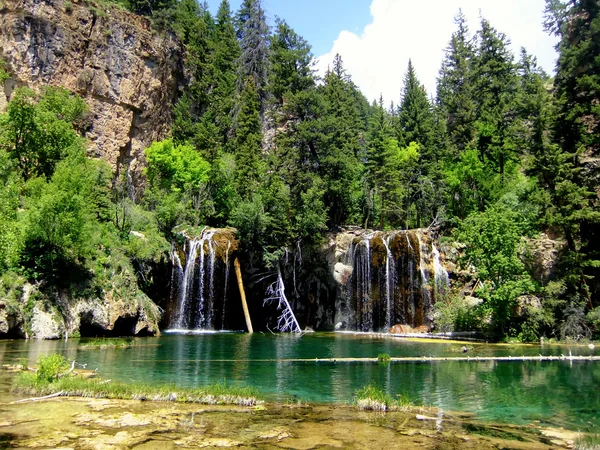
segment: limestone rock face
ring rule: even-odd
[[[32,337],[39,339],[57,339],[61,337],[61,326],[60,321],[57,315],[54,311],[47,311],[41,308],[41,305],[36,305],[33,309],[31,323],[31,329]]]
[[[64,0],[4,0],[0,23],[0,57],[6,61],[12,77],[0,88],[0,112],[5,108],[15,88],[26,85],[36,90],[46,85],[61,86],[80,94],[90,107],[89,128],[85,131],[89,142],[89,155],[104,159],[110,163],[116,173],[128,165],[135,185],[140,183],[141,169],[145,161],[143,151],[152,141],[161,139],[167,134],[171,121],[171,106],[176,98],[183,68],[181,45],[173,35],[159,35],[150,30],[150,22],[115,6],[99,6],[95,8]]]
[[[26,283],[20,300],[10,306],[4,301],[0,301],[0,336],[29,337],[37,339],[57,339],[79,333],[83,336],[143,336],[159,334],[158,322],[161,316],[159,308],[146,298],[124,299],[115,297],[112,292],[106,292],[102,299],[94,299],[70,298],[56,291],[52,295],[57,307],[49,307],[47,300],[38,292],[39,287]],[[36,300],[31,301],[30,296],[35,293]],[[26,306],[32,303],[31,311]]]

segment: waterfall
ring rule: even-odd
[[[392,325],[392,321],[393,293],[393,284],[395,273],[394,257],[390,249],[390,241],[393,235],[389,235],[382,240],[386,250],[385,284],[386,290],[386,316],[385,314],[386,328],[389,329]]]
[[[442,294],[445,293],[450,286],[449,275],[447,271],[441,263],[440,253],[433,242],[432,244],[433,263],[436,297],[438,293]]]
[[[185,266],[183,270],[179,254],[175,248],[171,253],[171,259],[173,268],[172,283],[172,297],[174,312],[171,316],[169,327],[179,330],[212,330],[218,327],[224,328],[226,320],[226,300],[229,281],[229,262],[232,242],[227,234],[216,236],[219,230],[204,228],[199,236],[189,237],[183,233],[185,240],[181,249],[185,255]],[[220,282],[224,282],[222,291],[220,286]]]
[[[423,243],[420,233],[417,233],[418,242],[419,242],[420,255],[419,262],[421,277],[421,292],[423,303],[423,307],[426,308],[430,307],[432,304],[432,293],[429,285],[429,281],[426,270],[427,264],[430,260],[429,256],[429,250],[428,246]],[[428,257],[428,262],[425,261],[426,254]]]
[[[209,272],[205,274],[205,261],[206,257],[205,252],[205,243],[207,243],[209,254],[210,262],[214,256],[214,249],[211,244],[214,233],[213,229],[209,231],[203,230],[199,239],[200,252],[198,281],[199,279],[198,300],[196,318],[196,329],[211,329],[211,318],[212,313],[210,304],[211,297],[210,286],[212,282],[212,277],[214,273],[211,272],[209,263]],[[209,287],[208,298],[206,295],[206,287],[205,278],[209,279]]]
[[[362,331],[373,331],[372,304],[371,299],[372,279],[370,241],[374,235],[369,235],[362,240],[363,250],[360,252],[359,263],[360,268],[359,273],[360,279],[357,287],[358,295],[357,299],[358,301],[357,308],[360,312],[357,318],[359,318],[362,325]]]
[[[229,255],[231,247],[231,241],[228,241],[225,257],[225,276],[223,296],[223,306],[221,324],[221,329],[224,330],[225,328],[225,322],[227,302],[227,294],[229,278],[230,268]]]
[[[351,244],[345,244],[346,252],[335,264],[334,274],[341,287],[341,300],[336,303],[336,325],[341,329],[357,331],[386,331],[397,324],[418,327],[430,324],[433,318],[433,306],[435,299],[435,293],[440,292],[447,285],[448,276],[439,259],[439,253],[429,241],[433,240],[426,230],[406,230],[391,232],[353,231],[339,240],[342,244],[351,237]]]
[[[189,324],[189,306],[190,300],[189,295],[193,282],[197,250],[199,243],[197,239],[187,241],[188,248],[186,254],[186,262],[180,291],[178,307],[176,312],[174,326],[178,329],[186,329]]]

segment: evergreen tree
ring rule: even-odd
[[[562,155],[558,162],[567,161],[555,170],[555,188],[553,199],[557,209],[558,221],[563,227],[571,250],[578,253],[582,274],[576,282],[592,307],[591,295],[600,293],[600,246],[598,233],[600,218],[598,187],[600,177],[594,163],[600,151],[600,5],[597,0],[577,0],[570,2],[570,9],[563,5],[567,13],[564,24],[558,23],[555,28],[562,32],[555,86],[557,102],[557,117],[555,127],[555,140],[562,150]],[[580,249],[576,244],[576,239],[581,242]]]
[[[381,230],[385,228],[386,219],[395,209],[398,199],[395,195],[399,180],[399,176],[395,159],[399,151],[397,139],[395,139],[390,116],[383,107],[383,100],[380,96],[379,103],[373,105],[373,115],[371,119],[369,134],[369,146],[367,150],[367,161],[366,166],[370,190],[371,202],[371,210],[379,212],[379,226]],[[367,228],[369,221],[367,217],[365,228]]]
[[[211,62],[216,73],[216,79],[214,88],[211,92],[212,101],[211,106],[214,116],[214,122],[218,129],[221,144],[226,146],[231,132],[237,74],[237,66],[240,55],[240,48],[236,37],[234,24],[228,0],[222,0],[216,16],[215,33]]]
[[[517,84],[516,68],[509,47],[510,42],[506,36],[494,29],[486,19],[482,19],[478,39],[479,46],[474,62],[472,75],[475,95],[477,120],[476,124],[477,132],[477,145],[480,155],[481,161],[488,164],[503,177],[508,165],[516,160],[516,149],[512,140],[511,128],[517,116],[515,103]]]
[[[404,219],[406,223],[418,227],[422,226],[426,220],[433,220],[437,214],[441,199],[440,195],[441,189],[440,183],[441,175],[439,168],[439,153],[441,149],[435,139],[437,126],[432,106],[428,98],[424,87],[420,83],[410,59],[405,77],[403,91],[398,119],[399,133],[407,147],[412,143],[418,144],[419,162],[419,175],[411,178],[411,185],[406,187],[407,192],[404,209],[412,217]]]
[[[241,47],[240,64],[240,73],[238,79],[240,92],[250,78],[254,84],[258,97],[261,114],[265,112],[265,104],[269,94],[267,87],[269,68],[269,28],[266,22],[266,16],[262,4],[262,0],[244,0],[237,16],[237,36]]]
[[[250,200],[253,194],[258,192],[262,178],[264,162],[262,155],[262,139],[259,102],[259,97],[252,78],[249,78],[241,94],[240,103],[240,110],[238,114],[236,134],[234,144],[235,168],[235,181],[236,189],[240,197],[245,200]]]
[[[459,152],[465,149],[472,141],[474,136],[475,106],[473,95],[472,63],[474,55],[474,50],[472,40],[469,34],[465,16],[460,10],[458,16],[454,19],[459,29],[453,34],[446,51],[438,79],[437,90],[437,103],[441,109],[441,114],[445,115],[448,136],[453,149]]]
[[[323,142],[317,152],[319,169],[326,186],[325,203],[330,213],[329,226],[334,227],[346,223],[352,216],[357,219],[359,215],[359,205],[364,194],[363,177],[363,166],[360,161],[364,156],[364,139],[368,122],[361,111],[369,108],[367,100],[359,92],[344,69],[341,57],[336,54],[333,70],[329,70],[324,77],[324,83],[320,90],[325,100],[326,109],[321,128]]]
[[[276,31],[271,40],[271,62],[270,89],[279,104],[283,104],[285,94],[295,94],[309,89],[314,86],[313,64],[313,58],[310,45],[300,36],[295,33],[284,20],[276,18]]]

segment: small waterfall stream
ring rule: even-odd
[[[190,237],[184,235],[185,239],[180,251],[174,247],[171,253],[173,271],[172,278],[172,297],[174,312],[170,315],[169,328],[175,330],[213,330],[219,327],[224,330],[226,323],[226,302],[229,283],[229,261],[232,248],[232,241],[230,237],[216,239],[217,229],[204,229],[198,236]],[[217,283],[223,283],[222,288],[216,289]],[[185,259],[185,267],[181,264]]]

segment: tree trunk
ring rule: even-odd
[[[237,256],[234,261],[234,265],[240,293],[243,309],[248,330],[248,333],[253,334],[253,329],[250,316],[245,294],[242,277],[240,264]]]

